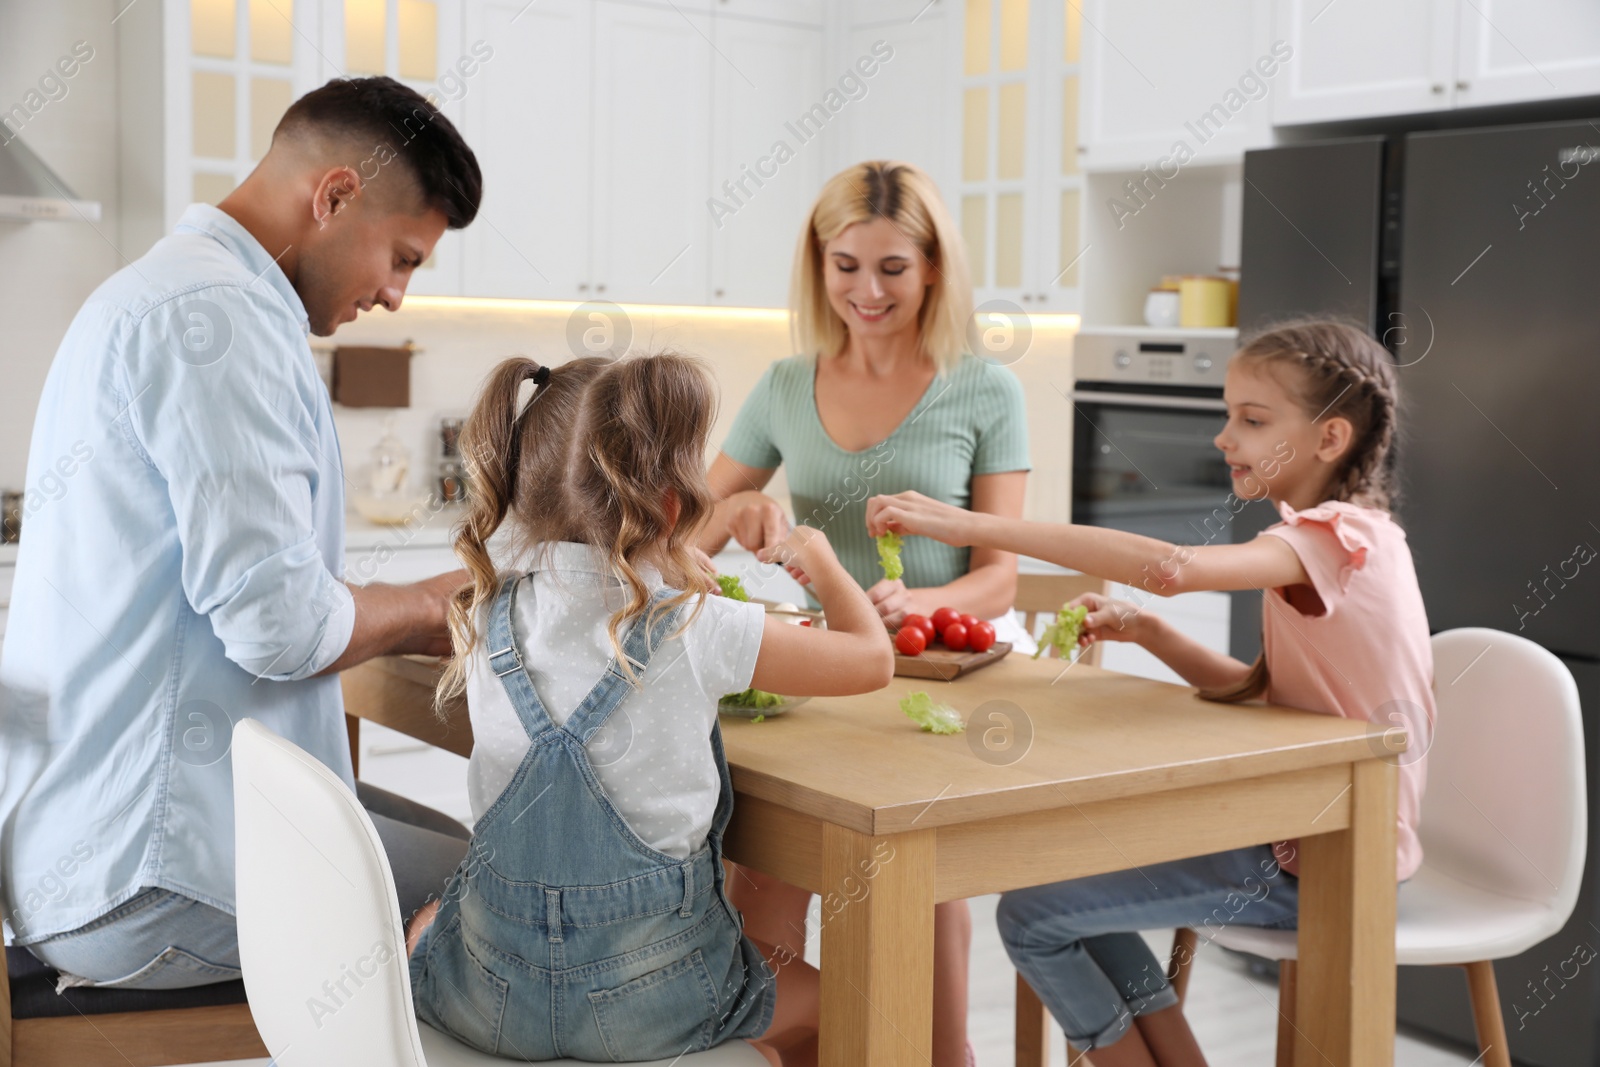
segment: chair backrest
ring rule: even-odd
[[[1023,614],[1023,626],[1030,634],[1037,636],[1038,616],[1042,613],[1052,616],[1067,602],[1084,593],[1091,592],[1109,596],[1109,583],[1102,579],[1082,574],[1032,574],[1020,573],[1018,577],[1014,608]],[[1079,653],[1079,661],[1092,666],[1099,666],[1101,649],[1098,643]],[[1057,653],[1053,648],[1049,654],[1054,657]]]
[[[1428,777],[1419,830],[1425,864],[1468,884],[1521,899],[1546,903],[1552,910],[1551,934],[1565,922],[1575,903],[1586,855],[1587,801],[1584,739],[1577,687],[1568,669],[1555,655],[1526,639],[1493,629],[1465,628],[1438,633],[1432,640],[1438,720],[1428,759]]]
[[[313,757],[249,718],[235,727],[232,744],[236,833],[237,917],[242,970],[252,1016],[275,1063],[288,1067],[337,1063],[425,1067],[413,1010],[403,932],[391,869],[369,816],[342,781]]]

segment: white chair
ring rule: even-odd
[[[1578,694],[1572,675],[1556,656],[1524,638],[1492,629],[1462,628],[1433,637],[1437,730],[1428,758],[1428,779],[1418,831],[1424,851],[1423,866],[1399,890],[1395,957],[1400,965],[1453,965],[1465,967],[1484,1067],[1510,1067],[1511,1062],[1491,961],[1516,955],[1560,931],[1573,911],[1584,866],[1587,840],[1585,749]],[[1237,926],[1225,928],[1213,939],[1222,946],[1281,961],[1278,1063],[1289,1063],[1294,1007],[1295,932]]]
[[[419,1026],[413,1011],[402,925],[390,866],[370,819],[353,794],[321,763],[251,719],[240,721],[233,734],[238,929],[244,981],[256,1025],[277,1066],[292,1067],[337,1064],[348,1067],[503,1067],[507,1060],[474,1050],[427,1026]],[[688,1067],[766,1067],[766,1059],[745,1041],[736,1040],[672,1062]]]

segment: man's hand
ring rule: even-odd
[[[333,674],[378,656],[400,654],[450,655],[451,649],[448,627],[448,615],[450,600],[455,591],[471,580],[467,570],[457,570],[409,585],[391,585],[380,583],[350,586],[356,613],[352,633],[344,652],[321,675]]]
[[[471,583],[470,571],[459,569],[400,588],[414,591],[420,601],[421,616],[413,633],[393,651],[397,654],[414,654],[448,656],[453,652],[448,626],[449,607],[457,590]]]

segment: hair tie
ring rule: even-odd
[[[549,380],[551,376],[551,369],[547,366],[541,366],[531,375],[531,380],[535,386],[540,387],[544,386]]]

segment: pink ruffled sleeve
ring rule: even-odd
[[[1363,568],[1373,544],[1369,527],[1370,515],[1379,514],[1358,506],[1341,502],[1327,502],[1298,512],[1285,502],[1278,505],[1283,522],[1263,531],[1262,536],[1274,536],[1286,541],[1297,554],[1328,614],[1334,613],[1354,574]]]

